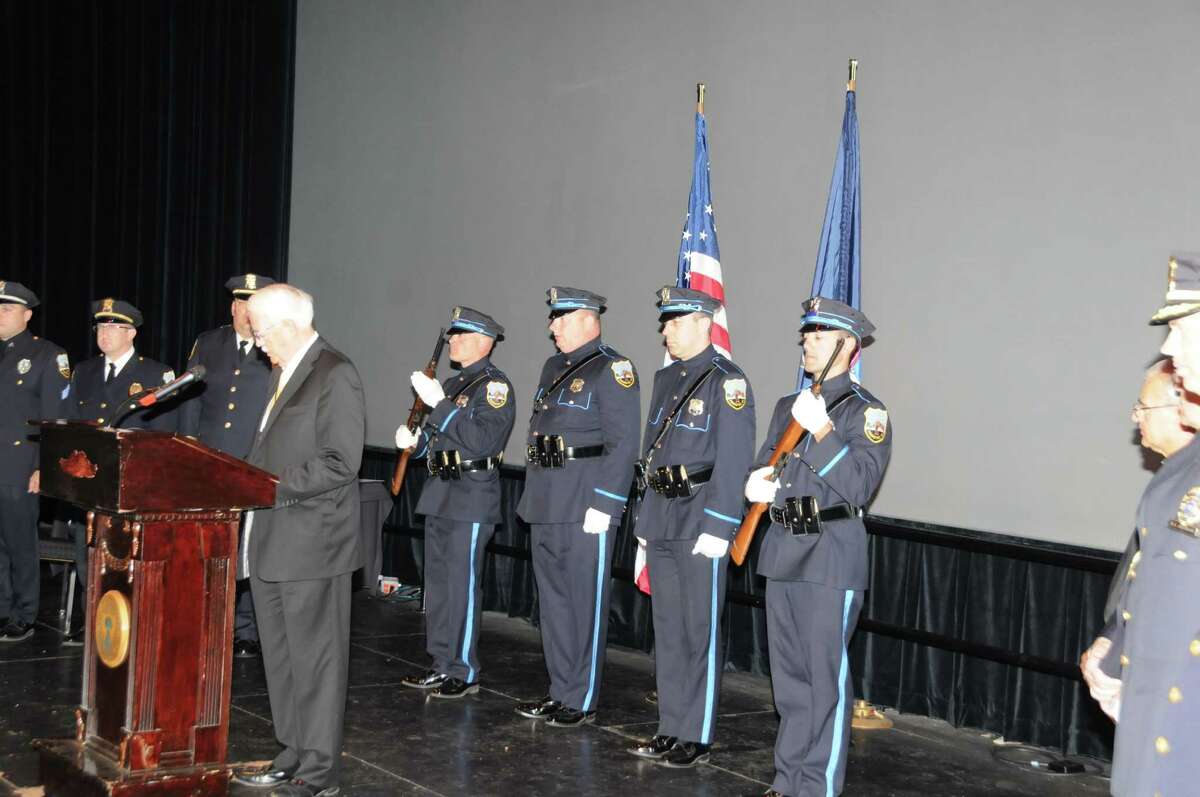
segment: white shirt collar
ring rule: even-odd
[[[137,350],[132,346],[126,353],[116,360],[111,359],[105,354],[105,375],[107,378],[107,374],[110,364],[115,364],[116,368],[116,374],[120,374],[126,365],[132,358]]]
[[[235,331],[235,347],[240,351],[241,347],[243,343],[249,343],[250,345],[247,351],[253,349],[254,345],[254,340],[251,338],[244,337]]]
[[[301,361],[319,337],[318,333],[314,331],[312,335],[304,345],[295,353],[282,370],[281,377],[279,382],[278,389],[281,393]]]

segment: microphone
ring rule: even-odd
[[[182,374],[172,381],[137,399],[137,404],[142,407],[148,407],[186,387],[191,384],[204,381],[207,372],[203,365],[196,365]]]

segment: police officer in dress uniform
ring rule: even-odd
[[[1112,641],[1099,666],[1107,676],[1120,681],[1118,688],[1102,700],[1102,707],[1117,723],[1110,789],[1118,797],[1150,795],[1188,795],[1196,793],[1195,761],[1200,749],[1200,714],[1194,708],[1200,695],[1200,439],[1199,435],[1184,448],[1166,459],[1145,488],[1136,516],[1141,549],[1129,568],[1116,613],[1100,635]],[[1152,317],[1151,324],[1169,323],[1170,330],[1161,352],[1170,356],[1178,378],[1189,393],[1200,395],[1200,253],[1187,253],[1170,258],[1166,302]],[[1200,428],[1200,414],[1192,400],[1181,403],[1183,425]]]
[[[232,323],[203,333],[196,339],[187,362],[187,370],[201,364],[206,370],[205,380],[188,390],[178,411],[180,433],[195,437],[207,445],[242,459],[247,458],[270,393],[271,365],[265,354],[255,346],[247,306],[248,299],[261,288],[274,283],[270,278],[254,274],[231,277],[224,286],[232,294],[231,309]],[[243,658],[259,656],[260,648],[249,582],[244,567],[244,551],[238,557],[238,572],[234,635],[234,655]]]
[[[426,647],[433,663],[427,674],[402,678],[403,685],[428,691],[435,698],[455,699],[478,691],[480,676],[478,649],[482,604],[481,582],[486,546],[502,518],[499,467],[516,418],[511,382],[490,360],[491,352],[505,330],[492,317],[467,307],[455,307],[448,328],[449,358],[460,370],[441,384],[417,370],[410,375],[413,388],[431,411],[419,431],[400,426],[395,440],[399,449],[415,448],[414,457],[426,457],[429,474],[415,511],[425,516],[425,549]]]
[[[67,408],[70,419],[93,421],[102,426],[110,426],[116,419],[118,428],[132,428],[172,432],[177,431],[177,414],[173,409],[174,402],[142,408],[125,415],[131,398],[148,389],[153,389],[175,380],[174,371],[168,366],[138,354],[134,346],[134,340],[143,321],[142,313],[131,304],[114,298],[105,298],[93,302],[91,306],[98,347],[102,354],[79,363],[71,379]]]
[[[539,611],[544,657],[550,681],[550,693],[539,700],[518,704],[517,713],[556,727],[575,727],[595,721],[605,658],[611,582],[610,568],[617,529],[628,498],[637,451],[640,404],[637,374],[632,362],[601,340],[600,314],[606,309],[606,297],[577,288],[555,286],[548,290],[549,328],[558,352],[545,361],[534,398],[528,434],[526,482],[517,513],[532,526],[532,553],[539,598]]]
[[[39,300],[33,292],[19,283],[0,279],[0,642],[18,642],[31,637],[37,614],[40,591],[38,545],[39,484],[37,430],[26,423],[31,419],[58,418],[71,374],[68,356],[61,347],[32,335],[26,327]]]
[[[776,776],[767,796],[812,797],[842,793],[853,699],[846,647],[855,629],[868,577],[867,535],[863,520],[864,508],[876,492],[890,458],[892,442],[886,406],[851,379],[849,366],[874,327],[862,313],[844,303],[816,296],[805,303],[801,330],[804,371],[815,379],[832,359],[819,395],[808,388],[778,400],[765,441],[746,484],[745,495],[749,501],[769,503],[770,522],[758,559],[758,574],[767,577],[766,610],[773,694],[780,721],[775,747]],[[778,480],[768,480],[768,462],[782,433],[794,419],[807,433],[787,459]],[[835,357],[837,342],[845,341]]]
[[[628,752],[673,767],[690,767],[708,760],[714,730],[723,660],[720,627],[727,581],[728,547],[740,524],[743,511],[742,488],[753,457],[755,430],[754,399],[748,380],[739,367],[716,352],[711,343],[712,316],[720,304],[697,290],[666,286],[658,292],[659,319],[672,363],[656,372],[640,462],[641,480],[648,486],[635,521],[635,535],[645,544],[651,585],[659,723],[656,735]]]

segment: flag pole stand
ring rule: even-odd
[[[853,707],[852,718],[852,728],[862,730],[878,730],[891,729],[894,725],[893,721],[880,710],[865,700],[856,700]]]

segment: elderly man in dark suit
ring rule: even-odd
[[[340,758],[348,672],[351,575],[361,564],[358,542],[359,496],[357,477],[365,439],[365,406],[361,380],[354,365],[313,330],[313,297],[291,285],[276,284],[258,291],[248,302],[255,342],[268,355],[274,368],[270,396],[247,461],[279,476],[275,508],[254,513],[245,524],[244,566],[251,579],[275,732],[284,749],[265,768],[237,773],[237,780],[245,785],[273,788],[272,795],[329,797],[339,793]]]

